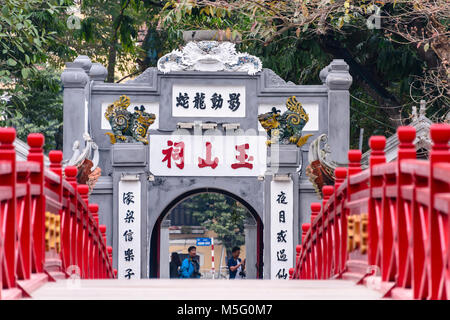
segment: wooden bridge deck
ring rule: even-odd
[[[276,300],[365,300],[381,299],[381,294],[364,286],[356,285],[352,281],[340,280],[309,280],[287,281],[253,280],[234,281],[226,280],[155,280],[81,280],[77,283],[69,280],[63,280],[52,283],[48,283],[33,293],[33,299],[44,300],[59,300],[98,299],[103,300],[116,299],[151,300]]]

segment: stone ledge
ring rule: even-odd
[[[113,145],[112,150],[112,165],[115,167],[119,166],[124,167],[143,166],[147,166],[147,159],[148,147],[140,143],[118,143]]]

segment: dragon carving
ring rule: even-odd
[[[288,98],[286,104],[287,110],[281,115],[281,111],[274,108],[269,112],[258,116],[258,120],[266,131],[269,137],[267,144],[270,145],[273,141],[278,140],[280,144],[295,144],[300,147],[307,143],[308,139],[313,135],[309,134],[302,136],[302,131],[304,127],[309,120],[309,116],[302,106],[300,102],[299,103],[294,95]]]
[[[110,123],[113,133],[104,133],[109,136],[112,144],[119,142],[141,142],[145,144],[149,143],[147,136],[149,126],[154,123],[156,118],[155,114],[145,112],[145,107],[141,105],[140,107],[135,106],[133,114],[127,110],[130,105],[130,98],[124,95],[122,95],[119,99],[112,104],[108,106],[104,116]]]

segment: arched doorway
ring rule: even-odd
[[[186,192],[176,198],[162,211],[153,228],[150,242],[149,263],[149,278],[159,278],[160,276],[161,237],[161,229],[162,223],[168,214],[178,205],[184,201],[199,194],[210,193],[215,193],[224,195],[237,201],[245,207],[256,223],[256,279],[263,279],[263,222],[255,209],[250,204],[240,197],[228,191],[216,188],[200,188]]]

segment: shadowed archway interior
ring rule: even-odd
[[[263,223],[257,211],[247,202],[240,197],[228,191],[217,188],[199,188],[184,193],[174,199],[161,213],[152,231],[152,235],[150,240],[149,269],[149,278],[160,278],[160,264],[161,232],[161,223],[171,211],[171,210],[184,201],[196,195],[207,193],[216,193],[224,195],[233,199],[241,203],[255,220],[257,228],[257,279],[263,279]]]

